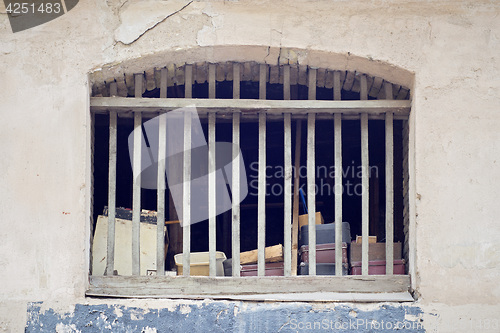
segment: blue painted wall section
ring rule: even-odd
[[[340,304],[328,309],[316,308],[306,303],[277,303],[211,302],[201,301],[197,304],[180,304],[173,309],[147,309],[117,305],[89,305],[77,304],[71,313],[60,313],[50,309],[42,311],[42,302],[28,304],[28,317],[26,332],[145,332],[254,332],[328,332],[332,331],[345,332],[424,332],[421,309],[415,306],[400,305],[396,306],[382,304],[372,310],[361,310],[354,305]]]

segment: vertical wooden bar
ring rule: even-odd
[[[185,73],[185,98],[192,98],[192,90],[193,74],[192,65],[185,65],[185,69],[184,67]]]
[[[167,96],[167,68],[162,68],[160,74],[161,77],[160,82],[160,98],[166,98]]]
[[[291,184],[292,173],[291,156],[291,114],[287,112],[284,116],[284,168],[285,172],[284,183],[284,276],[291,276],[291,235],[292,229],[292,192]]]
[[[308,214],[309,236],[309,275],[316,275],[316,233],[315,212],[316,214],[315,205],[315,113],[309,113],[308,116],[307,151],[307,194]]]
[[[233,99],[239,99],[240,97],[240,64],[238,63],[234,63],[233,66]],[[233,261],[234,263],[234,258]]]
[[[367,100],[368,98],[367,83],[367,79],[365,75],[361,75],[360,82],[360,99],[363,100]]]
[[[191,227],[191,125],[192,121],[190,112],[184,112],[184,147],[183,170],[183,247],[183,276],[190,276],[190,249]]]
[[[294,272],[296,276],[297,259],[295,259],[295,263],[293,264],[292,241],[292,230],[293,226],[292,219],[292,182],[291,180],[293,173],[291,162],[291,114],[289,113],[284,114],[284,167],[285,171],[284,186],[284,276],[291,276]],[[283,92],[284,100],[290,100],[290,66],[286,64],[283,68]],[[296,248],[294,252],[296,257],[297,253]],[[293,265],[295,266],[295,270],[291,269]]]
[[[342,275],[342,233],[342,224],[343,220],[342,213],[342,162],[342,121],[340,113],[335,113],[334,118],[334,154],[335,176],[335,253],[335,272],[337,276]]]
[[[386,219],[385,223],[386,233],[386,275],[393,275],[394,248],[394,180],[393,176],[394,160],[394,146],[393,123],[393,113],[391,112],[386,113],[385,125],[386,129],[385,134],[386,132],[386,156],[385,160],[386,166]],[[392,84],[386,82],[384,86],[386,99],[393,99]]]
[[[262,111],[259,115],[259,153],[258,176],[258,276],[265,276],[265,226],[266,224],[265,217],[266,172],[266,114]]]
[[[214,99],[216,98],[216,65],[214,64],[209,64],[209,98]]]
[[[285,65],[283,68],[284,72],[283,73],[283,92],[284,100],[290,100],[290,67],[289,65]]]
[[[311,100],[315,100],[316,98],[316,82],[317,70],[312,68],[309,68],[308,83],[308,99]]]
[[[108,183],[108,227],[107,250],[106,275],[113,275],[114,269],[115,235],[116,198],[116,171],[117,149],[117,115],[116,111],[110,111],[109,122],[109,152]]]
[[[259,99],[266,99],[266,95],[267,75],[267,65],[265,64],[261,64],[260,67],[259,86]]]
[[[215,113],[209,113],[208,118],[208,174],[208,193],[209,227],[209,276],[216,276],[216,184],[215,143]]]
[[[333,82],[334,101],[335,100],[341,100],[341,89],[340,76],[340,72],[338,71],[334,71]]]
[[[241,173],[240,164],[240,113],[236,111],[233,115],[233,137],[232,142],[233,146],[232,161],[232,212],[232,274],[235,278],[240,276],[240,171]],[[239,81],[239,75],[238,77],[238,83]]]
[[[142,114],[139,112],[134,112],[134,132],[133,143],[134,147],[133,158],[133,198],[132,207],[133,211],[132,224],[132,275],[140,275],[140,227],[141,205],[141,177],[142,131]],[[143,74],[135,74],[135,98],[142,98],[143,84]]]
[[[161,276],[165,275],[165,233],[164,235],[165,227],[165,193],[166,187],[165,172],[166,164],[165,166],[166,154],[166,119],[164,114],[160,114],[158,118],[159,120],[159,132],[158,155],[157,193],[157,264],[156,262],[157,270],[157,275]]]
[[[298,256],[298,233],[299,199],[300,175],[299,170],[300,172],[301,144],[302,141],[301,136],[302,128],[302,124],[301,120],[297,120],[296,123],[295,146],[294,167],[293,196],[292,228],[292,256],[291,260],[292,262],[291,273],[292,277],[297,275]]]
[[[368,142],[368,115],[364,112],[361,116],[361,146],[362,180],[362,275],[368,275],[368,261],[369,239],[368,240],[369,232],[369,165]]]

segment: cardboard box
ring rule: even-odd
[[[379,260],[386,260],[386,253],[385,251],[386,243],[373,243],[369,245],[369,255],[368,261]],[[362,261],[362,244],[359,244],[352,241],[350,249],[350,259],[351,263],[353,262]],[[394,260],[402,259],[402,246],[401,242],[395,242],[394,245]]]
[[[302,226],[307,225],[308,225],[308,214],[302,214],[304,215],[299,215],[298,222],[299,220],[299,230]],[[321,212],[316,212],[315,216],[316,224],[324,224],[324,220],[322,216]]]

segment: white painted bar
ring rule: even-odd
[[[393,143],[393,113],[387,113],[385,126],[386,128],[386,201],[386,220],[385,224],[386,232],[386,275],[392,275],[393,271],[394,249],[393,250],[394,242],[394,201],[393,162],[394,164],[393,155],[394,150]]]
[[[117,114],[115,111],[111,111],[109,117],[109,156],[108,179],[108,226],[107,249],[106,275],[113,275],[114,269],[115,236],[116,196],[116,172],[117,150]]]
[[[166,120],[165,115],[160,114],[159,118],[159,132],[158,155],[157,193],[157,264],[156,262],[158,276],[163,276],[165,273],[165,220],[165,199],[166,181],[165,176],[166,144]]]
[[[342,213],[342,162],[342,124],[341,113],[334,114],[334,154],[335,176],[335,218],[335,272],[337,276],[342,275],[342,224],[343,220]]]
[[[238,63],[234,63],[233,66],[233,99],[239,99],[240,97],[240,64]]]
[[[266,114],[263,112],[259,114],[259,144],[258,179],[258,276],[265,276],[265,226],[266,224],[265,217],[266,172]]]
[[[316,230],[315,215],[316,211],[315,206],[315,113],[309,113],[307,125],[308,129],[307,138],[307,194],[308,214],[309,236],[309,275],[316,275]]]
[[[185,65],[185,98],[192,98],[192,90],[193,74],[192,65]]]
[[[234,113],[232,126],[233,134],[232,142],[233,146],[232,157],[232,221],[232,274],[235,278],[240,276],[240,175],[241,171],[240,166],[240,113]]]
[[[284,180],[284,276],[291,276],[291,248],[292,242],[291,238],[292,218],[292,179],[291,144],[291,114],[287,112],[284,116],[284,171],[285,175]]]
[[[368,260],[369,238],[368,240],[369,232],[369,165],[368,142],[368,118],[366,112],[361,115],[361,150],[362,184],[362,275],[368,275]]]
[[[285,65],[283,68],[283,90],[284,100],[290,100],[290,67],[289,65]]]
[[[141,165],[142,143],[142,113],[138,112],[134,112],[134,130],[133,143],[134,147],[133,158],[133,194],[132,207],[133,211],[132,222],[132,275],[140,275],[140,228],[141,206]],[[143,82],[143,74],[135,74],[135,98],[142,98]]]
[[[264,100],[266,99],[266,95],[267,75],[267,65],[265,64],[261,64],[260,67],[259,87],[259,99]]]
[[[292,227],[292,267],[291,276],[297,276],[298,254],[298,234],[299,230],[298,226],[299,206],[299,198],[300,176],[299,172],[300,168],[301,151],[302,133],[302,122],[300,119],[296,121],[295,144],[294,167],[293,184]]]
[[[215,130],[216,114],[211,112],[208,116],[208,173],[208,200],[209,226],[209,276],[216,276],[216,171]]]
[[[183,229],[183,276],[190,276],[190,258],[191,224],[191,125],[192,121],[190,112],[184,112],[184,147],[183,170],[183,219],[182,223]]]
[[[214,64],[209,64],[209,81],[208,79],[209,85],[209,98],[211,99],[215,99],[216,97],[216,65]]]

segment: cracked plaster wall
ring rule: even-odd
[[[0,9],[0,177],[2,188],[0,195],[0,332],[22,331],[27,320],[27,303],[37,300],[59,316],[72,311],[76,304],[84,304],[89,257],[89,154],[88,73],[105,76],[120,72],[122,65],[137,71],[165,62],[198,59],[211,61],[250,60],[278,63],[281,50],[296,50],[292,60],[305,64],[338,61],[343,66],[374,74],[381,70],[380,63],[396,66],[380,76],[392,75],[412,85],[411,137],[414,156],[410,162],[413,179],[411,228],[415,270],[413,283],[419,295],[419,301],[409,307],[421,308],[426,330],[441,332],[468,332],[487,321],[498,318],[500,264],[496,258],[500,257],[499,196],[500,119],[498,112],[500,91],[499,74],[500,34],[499,5],[498,1],[332,1],[328,2],[296,1],[82,1],[66,15],[40,26],[15,34],[11,32],[4,7]],[[136,308],[147,308],[151,300],[133,302]],[[110,301],[128,307],[131,301]],[[96,306],[107,301],[96,300]]]

